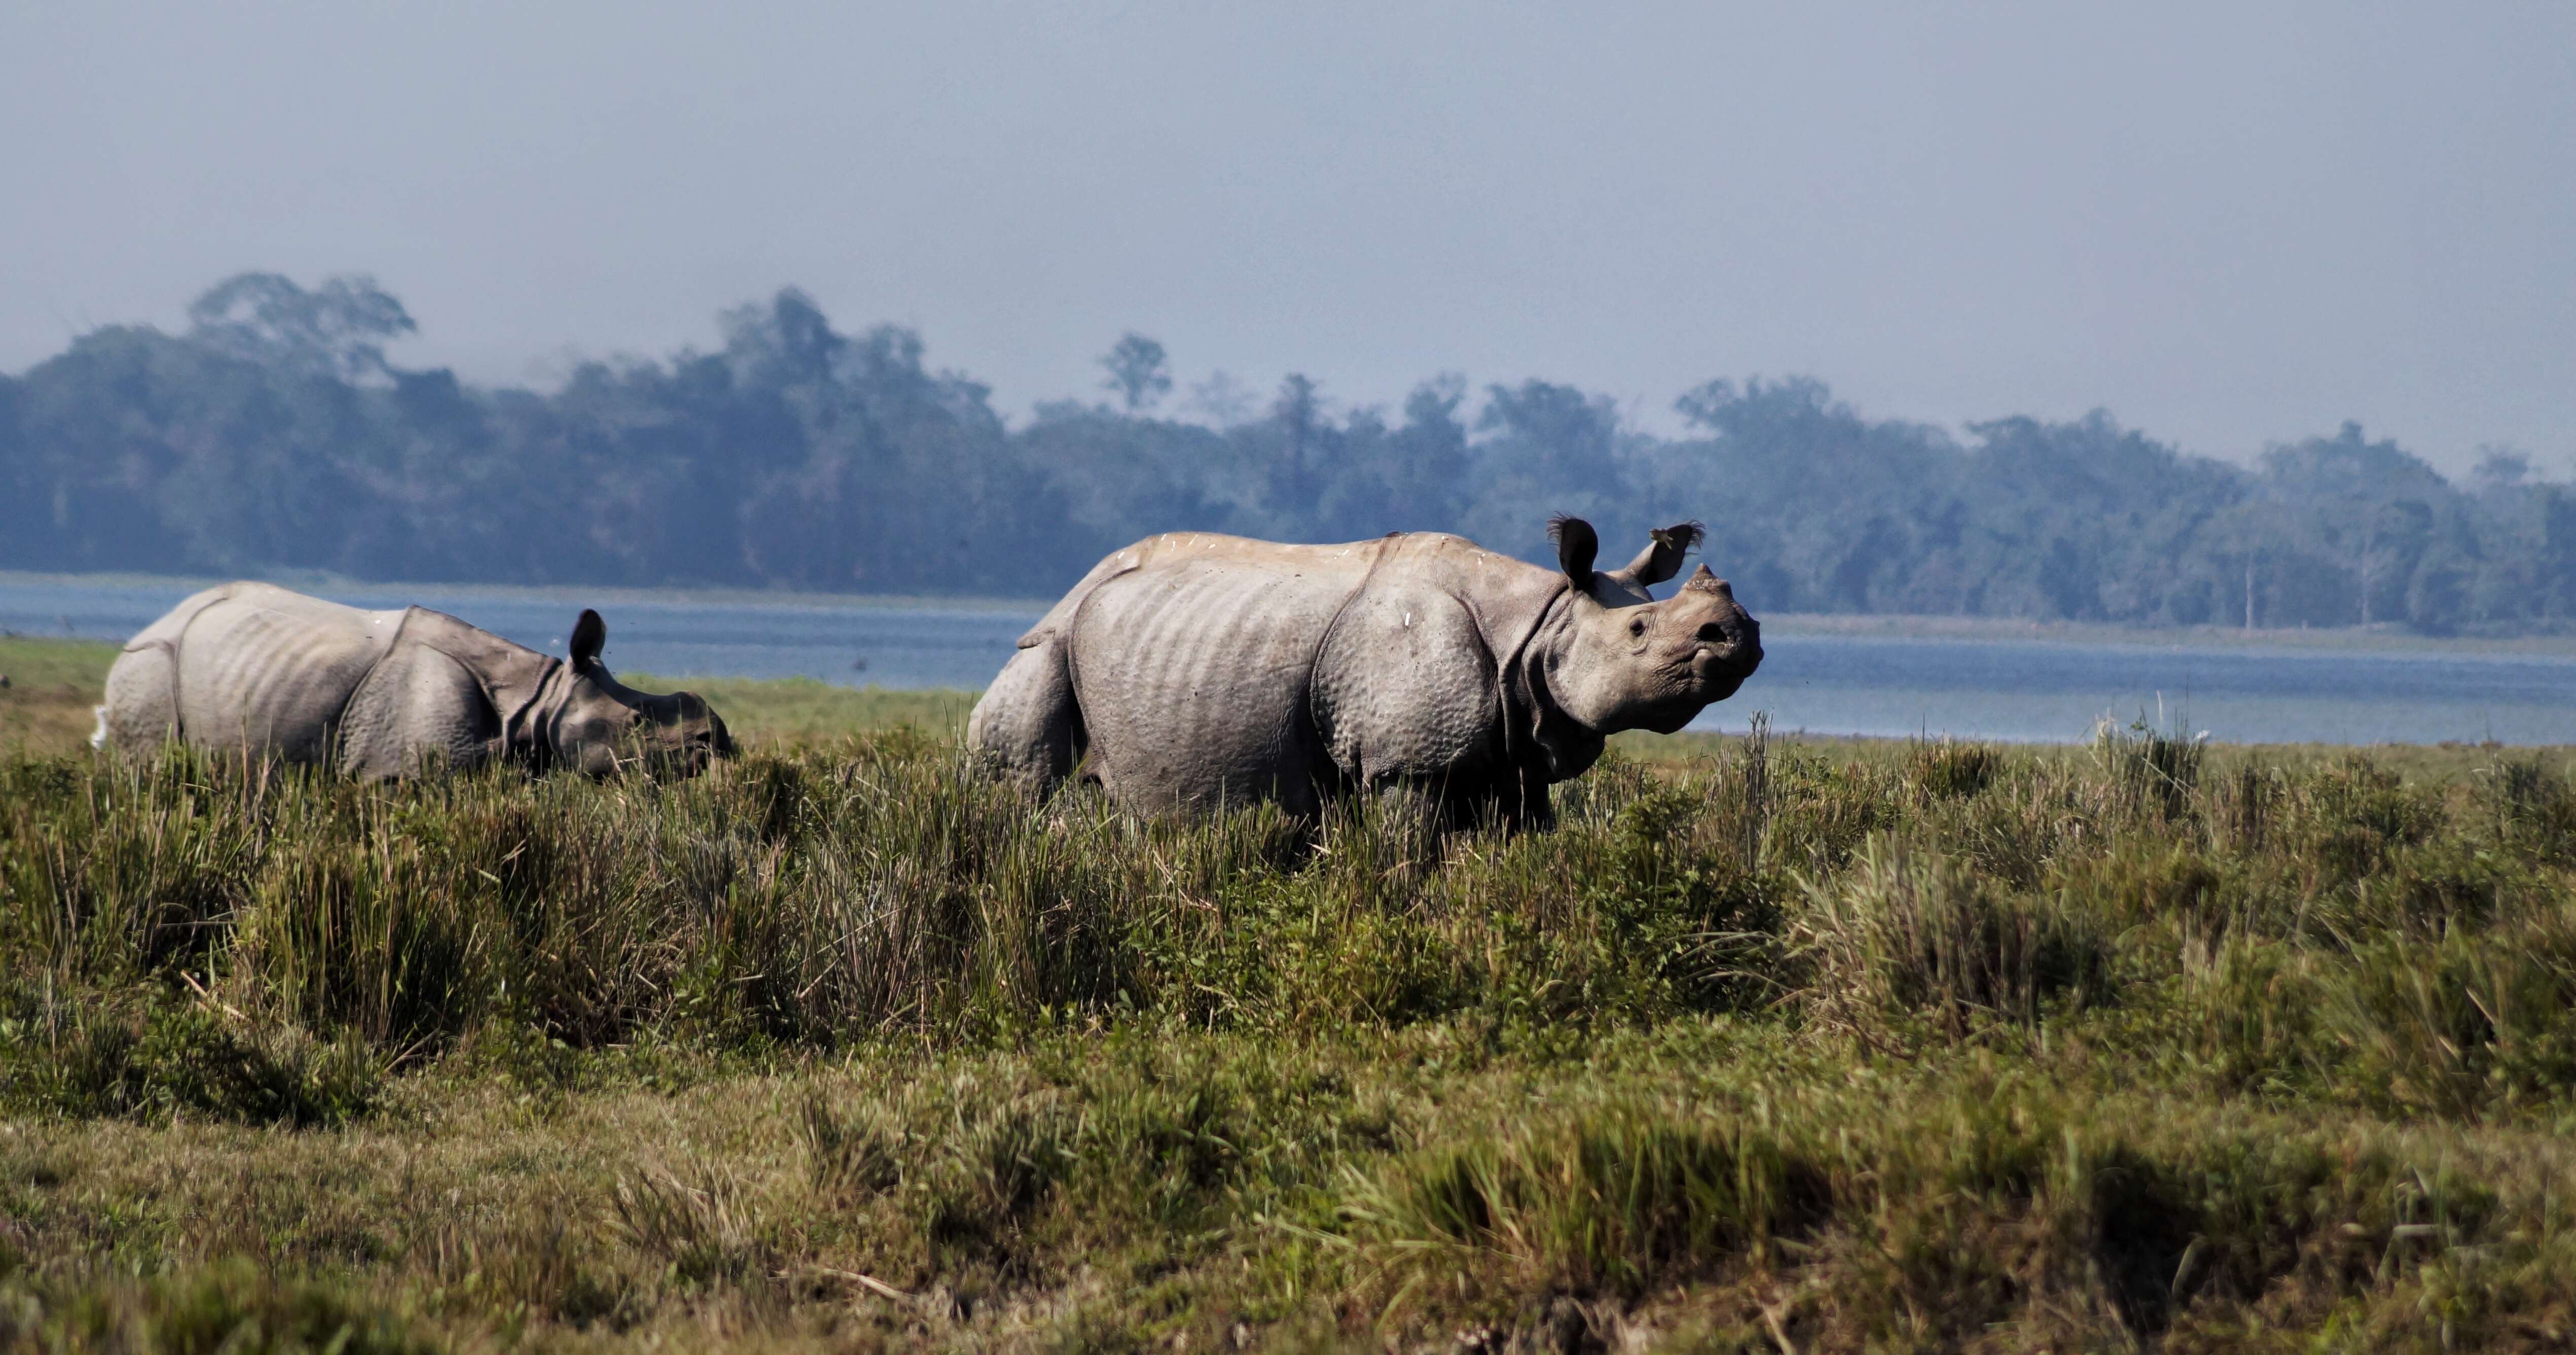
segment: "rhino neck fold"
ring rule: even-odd
[[[560,660],[530,651],[528,657],[536,662],[524,666],[512,665],[520,670],[487,678],[487,691],[502,722],[502,755],[523,760],[542,771],[550,760],[553,744],[550,716],[563,705],[563,698],[571,678],[571,666]]]
[[[1512,763],[1538,770],[1549,782],[1567,780],[1590,768],[1605,748],[1605,737],[1572,717],[1556,700],[1547,677],[1550,661],[1566,640],[1572,591],[1561,582],[1503,663],[1502,698],[1506,705],[1506,757]]]

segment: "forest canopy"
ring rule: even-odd
[[[1539,560],[1551,512],[1591,517],[1615,543],[1674,520],[1707,524],[1705,555],[1756,612],[1877,612],[2263,627],[2394,623],[2433,633],[2562,628],[2576,615],[2576,489],[2534,479],[2524,457],[2493,451],[2463,485],[2355,425],[2267,450],[2251,468],[2182,453],[2099,412],[2069,423],[2013,415],[1949,431],[1862,415],[1814,380],[1711,380],[1676,401],[1689,432],[1662,438],[1624,423],[1609,398],[1538,379],[1474,389],[1455,375],[1426,379],[1396,409],[1335,407],[1307,377],[1290,375],[1267,403],[1212,399],[1223,415],[1189,421],[1156,413],[1173,385],[1162,345],[1129,333],[1106,350],[1097,398],[1051,402],[1015,428],[970,377],[928,366],[919,334],[894,325],[844,332],[794,288],[720,317],[721,345],[654,360],[586,363],[553,391],[467,385],[448,370],[405,370],[384,349],[417,328],[401,302],[362,276],[305,287],[272,273],[223,280],[192,305],[185,333],[108,326],[0,385],[0,568],[242,575],[311,569],[371,580],[741,586],[826,591],[1048,597],[1110,549],[1158,530],[1211,529],[1282,540],[1349,541],[1397,530],[1448,530]]]

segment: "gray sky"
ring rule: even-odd
[[[0,370],[22,371],[89,326],[142,319],[175,328],[187,299],[231,271],[373,272],[422,323],[396,359],[494,381],[546,380],[571,358],[711,345],[717,309],[796,283],[848,330],[886,319],[919,327],[936,362],[992,383],[1005,410],[1097,386],[1092,360],[1128,327],[1164,340],[1184,386],[1221,367],[1262,390],[1303,369],[1343,403],[1388,402],[1441,369],[1486,382],[1538,375],[1612,393],[1656,427],[1676,394],[1711,375],[1816,374],[1870,413],[1952,422],[2016,412],[2070,417],[2096,405],[2190,450],[2234,457],[2355,418],[2454,469],[2482,442],[2515,443],[2556,469],[2576,458],[2576,5],[2167,4],[1950,6],[995,4],[724,6],[516,4],[191,6],[0,3]]]

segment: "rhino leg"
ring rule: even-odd
[[[1009,774],[1024,780],[1042,792],[1051,791],[1071,773],[1084,747],[1084,730],[1060,638],[1050,638],[1016,653],[971,710],[966,729],[967,747],[995,759]]]
[[[99,727],[92,743],[127,754],[146,754],[178,735],[174,656],[167,645],[154,644],[124,651],[111,666],[105,685],[103,703],[98,709]]]
[[[1535,831],[1540,832],[1552,831],[1557,825],[1548,783],[1543,773],[1525,769],[1507,777],[1491,802],[1505,832]]]
[[[1493,774],[1460,773],[1433,777],[1393,778],[1381,783],[1376,792],[1382,808],[1442,833],[1498,829],[1506,833],[1553,830],[1556,822],[1546,781],[1538,774],[1509,771]]]

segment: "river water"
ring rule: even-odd
[[[1765,665],[1736,697],[1707,711],[1695,727],[1741,731],[1754,711],[1769,712],[1775,730],[1833,734],[1957,736],[2016,741],[2079,741],[2100,718],[2138,719],[2227,742],[2384,743],[2494,740],[2509,744],[2576,744],[2576,657],[2437,650],[2388,652],[1807,634],[1767,627]],[[997,671],[1042,605],[912,603],[706,594],[324,584],[309,590],[357,606],[427,605],[557,655],[582,605],[598,606],[609,623],[608,663],[620,670],[674,676],[809,677],[836,684],[915,688],[979,688]],[[197,586],[181,581],[0,576],[0,631],[122,640],[158,616]]]

